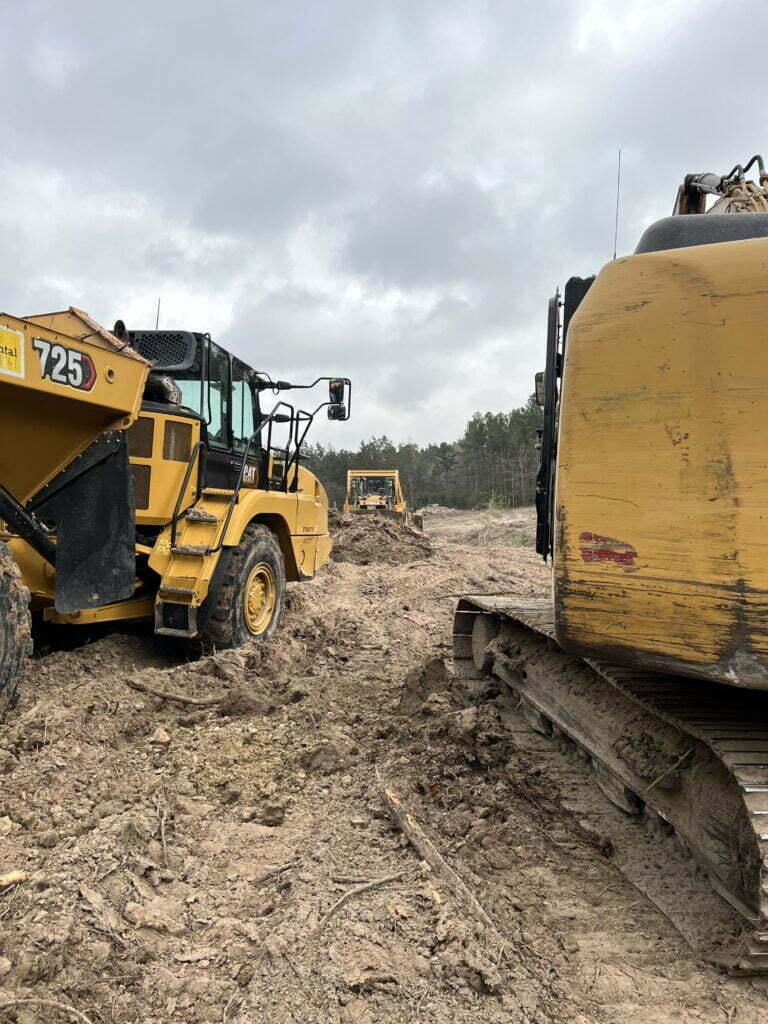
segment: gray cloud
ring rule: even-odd
[[[504,0],[327,0],[237,0],[219,6],[195,0],[106,5],[96,0],[33,0],[23,3],[2,4],[6,51],[15,55],[0,83],[3,124],[0,271],[5,290],[0,305],[22,313],[78,303],[108,324],[119,314],[135,324],[150,322],[158,294],[163,296],[163,322],[209,330],[240,354],[281,377],[347,372],[356,380],[355,420],[321,427],[317,436],[349,444],[370,433],[420,440],[456,437],[474,408],[505,408],[524,401],[541,358],[547,296],[570,275],[593,273],[612,253],[616,148],[624,148],[624,184],[619,251],[630,251],[647,221],[670,211],[677,184],[688,170],[726,169],[765,142],[756,133],[757,76],[768,11],[755,4],[642,0],[623,6],[607,0],[510,4]]]
[[[511,228],[496,208],[493,195],[468,178],[425,184],[416,183],[379,195],[367,210],[359,212],[352,226],[345,249],[343,265],[350,273],[366,275],[380,286],[404,288],[442,287],[468,280],[486,280],[507,257],[514,245]]]

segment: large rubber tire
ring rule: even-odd
[[[9,546],[0,541],[0,716],[17,702],[19,680],[23,671],[25,660],[32,652],[30,601],[29,591],[23,584],[20,570],[14,561]]]
[[[240,545],[233,551],[213,609],[201,637],[204,648],[219,649],[237,647],[256,639],[269,639],[276,630],[283,610],[285,587],[285,571],[284,558],[276,537],[268,527],[260,524],[250,524],[244,532]],[[262,611],[262,618],[254,632],[254,615],[258,616],[259,608],[251,609],[250,620],[247,605],[248,585],[255,577],[273,588],[273,603],[268,599]]]

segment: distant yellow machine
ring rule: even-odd
[[[348,470],[345,500],[343,506],[344,512],[365,512],[372,511],[423,530],[423,521],[421,515],[412,513],[408,508],[400,483],[399,472],[395,470]]]
[[[77,624],[151,618],[158,634],[199,639],[209,646],[226,647],[273,634],[281,614],[285,582],[311,578],[330,554],[326,493],[318,480],[301,465],[301,447],[315,415],[325,406],[331,419],[349,418],[349,379],[321,377],[309,385],[292,385],[255,370],[217,345],[208,334],[188,331],[128,331],[120,320],[109,332],[75,308],[62,312],[20,318],[0,313],[0,426],[5,442],[0,451],[0,623],[0,698],[13,703],[21,665],[30,648],[30,610],[58,623]],[[278,399],[267,411],[260,404],[264,393],[311,387],[328,381],[328,399],[310,413]],[[277,446],[275,426],[288,437]]]
[[[400,483],[398,470],[348,470],[345,502],[343,508],[345,512],[370,510],[395,512],[404,517],[407,510],[407,506]]]

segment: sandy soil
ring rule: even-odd
[[[0,727],[0,872],[25,871],[28,880],[0,891],[0,1020],[126,1022],[327,1022],[331,1024],[617,1022],[756,1022],[768,1018],[768,980],[728,978],[693,949],[646,895],[627,880],[612,845],[585,820],[584,801],[599,800],[573,757],[500,709],[492,693],[468,692],[453,679],[449,644],[455,595],[463,591],[546,594],[550,575],[532,550],[531,512],[489,514],[427,510],[424,540],[397,526],[364,536],[342,522],[336,556],[313,582],[291,587],[284,623],[276,641],[193,661],[146,634],[111,635],[37,658],[29,669],[20,706]],[[429,869],[388,815],[382,787],[396,792],[473,899]],[[650,874],[664,873],[666,846],[635,829]],[[159,698],[145,688],[215,701],[208,705],[183,704]],[[57,1001],[82,1014],[17,1002],[32,999]]]

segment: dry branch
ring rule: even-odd
[[[27,880],[28,876],[27,872],[18,870],[2,874],[0,874],[0,890],[19,884]]]
[[[456,900],[476,919],[485,927],[496,934],[497,930],[491,918],[457,873],[449,866],[418,822],[403,804],[401,799],[395,791],[382,784],[384,796],[393,819],[419,855],[450,890]]]
[[[25,1005],[43,1007],[54,1009],[67,1014],[71,1017],[75,1017],[82,1024],[93,1024],[93,1022],[83,1013],[71,1006],[51,1000],[32,997],[27,997],[11,1000],[0,1004],[0,1012],[19,1006]]]
[[[295,867],[300,863],[299,859],[295,859],[286,863],[267,870],[253,880],[253,885],[259,885],[271,878],[279,875]]]
[[[130,678],[125,680],[126,684],[130,687],[134,689],[159,698],[187,705],[202,707],[214,706],[222,703],[225,698],[224,694],[218,697],[200,698],[194,698],[168,691],[164,691],[150,686]]]
[[[166,870],[169,866],[165,825],[168,811],[164,792],[162,795],[158,794],[155,801],[155,807],[159,822],[159,830],[163,854],[163,860]]]
[[[401,880],[406,872],[400,872],[379,879],[373,880],[349,890],[340,897],[332,906],[316,927],[315,932],[316,935],[325,927],[337,911],[347,902],[356,896],[389,883]]]

